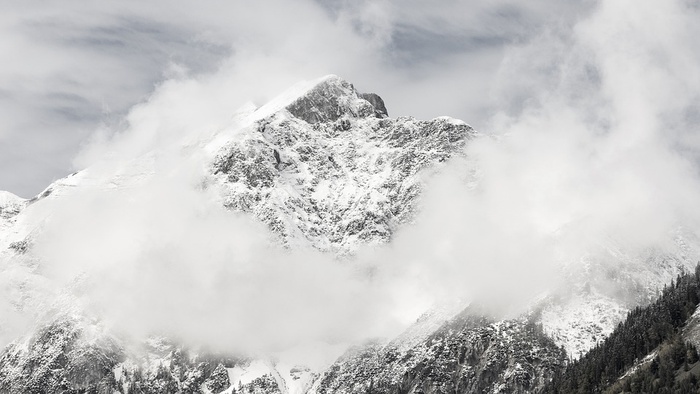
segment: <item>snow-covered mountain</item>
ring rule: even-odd
[[[12,226],[16,217],[25,205],[25,202],[20,197],[8,192],[0,191],[0,230],[3,231]]]
[[[78,210],[88,194],[98,191],[129,201],[143,197],[142,191],[162,180],[162,175],[191,171],[188,182],[197,197],[255,219],[269,230],[273,242],[291,250],[316,250],[347,262],[363,247],[390,243],[397,230],[409,226],[421,208],[421,195],[429,178],[440,171],[451,158],[466,155],[464,147],[483,136],[461,121],[447,117],[424,121],[408,117],[390,118],[383,100],[375,94],[361,94],[349,83],[333,75],[298,84],[260,108],[250,105],[236,111],[230,124],[211,133],[194,134],[176,143],[176,162],[185,164],[172,166],[172,152],[154,151],[116,163],[89,168],[55,182],[34,199],[26,201],[6,192],[0,196],[0,312],[15,313],[30,331],[21,335],[11,326],[16,319],[0,320],[0,333],[12,340],[0,357],[0,392],[242,392],[265,393],[456,392],[526,392],[538,389],[572,357],[578,357],[608,335],[631,307],[651,301],[660,287],[700,261],[700,242],[693,232],[679,227],[667,242],[648,248],[629,247],[611,237],[607,243],[561,262],[562,287],[530,301],[530,307],[512,316],[494,316],[475,304],[439,305],[428,311],[399,337],[375,340],[352,347],[330,365],[308,366],[305,360],[288,360],[277,356],[232,354],[214,349],[191,349],[172,338],[126,338],[110,330],[94,311],[84,311],[80,301],[81,287],[91,277],[78,275],[68,286],[55,286],[45,273],[51,269],[42,262],[44,234],[56,221],[67,220],[57,213],[74,202]],[[552,238],[568,236],[564,230]]]
[[[396,227],[410,220],[415,209],[421,181],[420,172],[431,168],[459,152],[465,143],[478,134],[464,122],[447,117],[424,121],[408,118],[390,119],[379,96],[358,94],[350,84],[332,75],[322,80],[299,97],[285,101],[277,99],[254,112],[252,118],[264,117],[250,125],[235,140],[224,145],[212,163],[212,172],[224,191],[224,205],[234,210],[251,212],[277,234],[283,242],[296,245],[307,244],[324,251],[351,252],[360,244],[388,242]]]

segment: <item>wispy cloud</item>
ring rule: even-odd
[[[30,1],[5,7],[0,17],[1,51],[6,54],[0,69],[0,101],[5,109],[0,116],[0,188],[28,197],[43,189],[49,182],[73,170],[71,160],[84,140],[103,124],[107,130],[120,130],[120,120],[130,108],[148,97],[156,85],[177,75],[198,76],[226,67],[231,79],[230,108],[250,99],[262,101],[292,83],[330,73],[341,75],[362,89],[383,93],[393,115],[411,115],[425,118],[449,114],[480,126],[491,109],[489,93],[506,45],[526,40],[555,19],[567,24],[585,4],[561,6],[557,1],[536,7],[506,2],[449,2],[439,7],[427,1],[395,2],[300,1],[293,4],[282,1],[252,3],[205,1],[195,7],[179,2],[103,2],[93,5],[75,1],[47,4]]]

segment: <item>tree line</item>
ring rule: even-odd
[[[697,363],[697,352],[693,346],[685,343],[679,334],[700,303],[700,263],[692,273],[680,275],[669,285],[664,288],[659,298],[653,303],[647,306],[634,308],[624,321],[620,323],[610,336],[580,359],[570,363],[564,371],[556,374],[551,382],[542,391],[547,394],[591,393],[609,391],[628,370],[653,351],[657,350],[658,354],[650,363],[627,379],[627,383],[615,386],[622,392],[690,392],[688,391],[677,391],[674,386],[683,382],[676,377],[683,376],[679,368]],[[692,384],[692,379],[696,378],[695,373],[686,373],[684,387],[696,393],[697,381]]]

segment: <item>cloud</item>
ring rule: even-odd
[[[0,27],[3,35],[2,52],[8,54],[0,70],[0,86],[4,87],[0,100],[6,109],[0,117],[0,137],[2,141],[0,187],[29,197],[46,187],[50,181],[63,176],[72,170],[70,162],[82,143],[100,123],[114,124],[136,102],[148,95],[168,63],[177,62],[192,68],[194,72],[214,69],[208,63],[228,54],[227,47],[198,42],[188,29],[172,25],[161,19],[141,21],[106,3],[104,9],[75,2],[36,5],[29,2],[8,7],[0,19]],[[204,64],[189,59],[208,59]]]
[[[110,333],[141,340],[149,335],[158,334],[196,346],[207,346],[222,351],[251,352],[283,350],[300,343],[361,341],[364,337],[394,333],[403,322],[388,313],[396,305],[381,283],[374,281],[355,265],[339,263],[334,256],[313,250],[288,250],[277,244],[266,227],[246,214],[230,212],[222,206],[217,186],[201,187],[208,177],[206,155],[192,154],[175,145],[162,147],[154,153],[142,180],[119,189],[87,186],[72,192],[69,198],[44,200],[41,208],[27,213],[40,219],[48,211],[50,216],[33,240],[32,257],[41,260],[40,275],[51,283],[50,288],[33,282],[27,287],[40,286],[52,298],[63,296],[89,316],[97,316]],[[87,175],[91,179],[107,179],[124,168],[104,166],[91,167]]]
[[[138,335],[157,330],[192,341],[230,347],[276,345],[331,336],[346,340],[395,330],[433,302],[447,298],[481,299],[506,312],[521,311],[525,301],[559,284],[562,263],[575,262],[613,235],[632,249],[667,246],[669,231],[681,223],[694,232],[700,222],[695,206],[700,196],[697,169],[698,90],[697,10],[681,2],[605,2],[575,6],[519,6],[506,2],[451,3],[443,8],[416,1],[405,7],[388,1],[369,3],[342,2],[256,3],[252,11],[237,3],[220,10],[218,3],[203,3],[203,10],[192,12],[178,4],[159,15],[161,8],[147,4],[127,11],[116,4],[88,11],[87,16],[73,22],[66,41],[80,48],[104,48],[115,86],[133,74],[111,64],[113,52],[143,68],[141,79],[115,97],[124,120],[105,125],[82,152],[75,165],[104,175],[130,160],[156,150],[153,180],[120,193],[87,188],[73,199],[56,202],[55,215],[35,243],[47,277],[85,299],[87,307],[102,314],[117,328]],[[387,247],[362,251],[351,265],[338,264],[333,257],[309,251],[286,251],[272,246],[263,229],[248,218],[224,210],[210,190],[200,188],[206,166],[201,157],[182,163],[182,145],[205,138],[230,123],[233,111],[250,98],[261,105],[288,84],[331,72],[340,74],[362,90],[375,90],[385,98],[391,115],[435,116],[446,114],[478,118],[489,135],[467,146],[466,160],[456,160],[428,182],[421,212],[413,225],[401,229]],[[83,108],[89,77],[50,97]],[[152,93],[126,112],[126,107],[145,91],[144,82],[157,83]],[[140,53],[169,42],[152,60],[138,60]],[[216,60],[188,64],[187,56],[202,52]],[[132,52],[126,48],[143,40],[145,49]],[[375,270],[372,279],[362,275],[363,267]],[[72,64],[65,55],[56,55],[57,63]],[[187,25],[196,16],[208,23]],[[72,11],[58,11],[58,22]],[[97,33],[87,43],[85,32]],[[50,38],[39,29],[42,41]]]
[[[450,114],[480,126],[491,108],[488,93],[506,44],[525,40],[554,18],[570,20],[581,7],[553,2],[536,7],[504,2],[450,2],[438,8],[428,1],[394,2],[300,1],[293,4],[284,1],[248,2],[223,2],[208,0],[193,6],[183,2],[132,2],[112,1],[90,4],[74,1],[36,5],[33,1],[8,6],[0,17],[1,52],[10,54],[0,68],[0,101],[5,109],[0,116],[0,187],[29,198],[45,187],[49,182],[81,167],[85,162],[72,163],[72,158],[96,128],[108,136],[125,128],[121,120],[133,106],[148,99],[154,87],[180,77],[199,77],[224,68],[228,74],[227,95],[222,95],[234,109],[247,100],[262,102],[294,82],[331,73],[341,75],[362,89],[383,94],[393,114],[426,118]]]
[[[477,210],[502,223],[502,233],[507,236],[510,228],[524,226],[524,233],[552,237],[551,253],[558,259],[574,264],[610,245],[610,239],[642,264],[643,250],[673,251],[672,232],[678,225],[697,235],[700,222],[694,203],[700,196],[697,162],[700,146],[690,136],[697,135],[699,124],[687,111],[697,105],[698,71],[697,45],[692,39],[698,31],[692,22],[698,11],[682,2],[669,2],[658,8],[652,2],[600,2],[594,12],[569,29],[552,29],[525,44],[510,50],[498,73],[503,111],[492,118],[487,129],[501,135],[497,140],[486,139],[469,147],[468,153],[478,165],[481,176],[478,192],[485,201],[477,201]],[[697,250],[687,252],[685,263],[692,265],[697,257]],[[622,260],[608,257],[606,262],[614,267]],[[513,262],[502,271],[504,275],[519,263]]]
[[[688,114],[697,104],[699,60],[693,39],[697,29],[692,22],[698,11],[682,2],[671,2],[660,8],[651,3],[605,2],[571,27],[552,26],[527,42],[510,48],[501,64],[494,96],[502,105],[485,128],[493,138],[482,138],[466,146],[467,161],[457,160],[428,183],[422,209],[414,225],[401,229],[380,259],[388,276],[397,278],[397,287],[418,289],[415,294],[434,300],[452,297],[474,298],[505,314],[519,311],[539,293],[571,285],[563,280],[591,281],[601,291],[625,301],[644,297],[609,287],[604,274],[585,273],[591,260],[597,258],[602,272],[618,271],[625,263],[638,266],[626,274],[633,279],[636,271],[663,270],[646,260],[656,252],[671,260],[678,258],[690,268],[700,255],[694,241],[700,228],[700,217],[695,206],[700,196],[697,140],[698,118]],[[679,227],[687,245],[680,253],[676,245]],[[653,290],[662,282],[638,283],[639,289]]]
[[[353,276],[346,268],[330,262],[328,258],[313,253],[291,252],[274,246],[261,225],[244,216],[226,212],[215,199],[209,199],[186,185],[161,179],[153,184],[123,194],[94,192],[56,208],[65,215],[52,218],[53,224],[37,240],[37,252],[46,268],[45,275],[65,287],[73,287],[88,310],[103,318],[116,332],[130,334],[140,338],[156,333],[182,339],[187,343],[215,345],[220,348],[256,350],[265,349],[305,338],[326,335],[345,326],[352,327],[357,320],[339,312],[354,311],[364,316],[371,311],[358,308],[369,306],[363,281],[347,281]]]

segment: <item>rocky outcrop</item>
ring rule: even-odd
[[[405,118],[392,119],[376,115],[375,111],[387,112],[377,95],[366,95],[374,104],[359,96],[350,84],[336,77],[329,77],[281,111],[259,120],[249,128],[245,137],[222,148],[212,164],[212,171],[225,191],[224,204],[233,210],[252,213],[275,233],[283,243],[309,245],[321,250],[346,253],[363,244],[388,242],[395,228],[413,218],[423,182],[420,172],[438,165],[461,151],[465,143],[478,134],[464,122],[448,118],[439,118],[427,121]]]
[[[124,352],[116,339],[106,335],[94,337],[71,322],[54,321],[8,347],[0,357],[0,393],[74,391],[164,393],[175,392],[192,393],[222,390],[266,394],[287,392],[291,378],[303,392],[310,386],[319,393],[533,392],[565,364],[561,345],[584,353],[612,330],[628,306],[620,303],[620,288],[627,294],[652,294],[656,285],[667,282],[699,255],[690,245],[700,245],[700,240],[679,236],[677,250],[645,256],[625,255],[624,248],[614,244],[597,254],[589,252],[582,270],[572,275],[570,292],[584,295],[541,302],[537,318],[523,317],[498,322],[471,311],[440,325],[426,324],[415,330],[428,332],[417,340],[410,334],[388,343],[376,343],[351,350],[326,371],[308,371],[302,366],[282,375],[274,371],[239,386],[224,374],[242,361],[234,358],[190,355],[177,345],[147,351],[148,357]],[[281,243],[291,248],[313,248],[339,255],[352,255],[360,245],[388,243],[397,229],[412,220],[419,205],[425,179],[452,158],[464,154],[464,146],[479,135],[466,123],[446,117],[420,121],[410,117],[390,118],[383,100],[375,94],[359,94],[350,83],[332,75],[256,111],[250,108],[237,114],[233,127],[212,139],[189,145],[184,151],[205,147],[209,171],[196,186],[220,193],[221,203],[230,210],[249,213],[267,226]],[[108,189],[149,181],[149,174],[122,171],[119,179],[89,179],[88,169],[51,185],[31,203],[11,197],[9,204],[0,204],[0,230],[10,228],[24,216],[23,209],[33,209],[57,198],[67,198],[87,180]],[[22,261],[21,270],[40,276],[40,262],[32,258],[32,236],[41,231],[39,225],[0,239],[2,263]],[[25,295],[21,290],[13,293],[20,302]],[[553,344],[538,324],[561,346]],[[147,159],[134,167],[149,167]],[[597,288],[601,276],[609,281]],[[619,272],[602,269],[613,266],[619,267]],[[17,279],[18,287],[26,288],[26,283]],[[638,292],[639,283],[649,286]],[[575,284],[585,284],[586,289],[578,289]]]
[[[384,102],[380,96],[374,93],[361,93],[359,96],[369,102],[374,108],[375,112],[375,116],[379,118],[388,117],[388,112],[385,106]]]
[[[15,218],[22,210],[26,205],[26,200],[22,199],[14,194],[8,192],[0,191],[0,231],[9,226],[13,223]]]
[[[554,374],[564,367],[566,359],[565,352],[554,344],[543,332],[540,326],[526,319],[510,320],[495,322],[468,309],[459,316],[446,324],[422,342],[408,349],[402,348],[395,343],[384,345],[373,344],[352,350],[334,364],[320,379],[316,389],[318,394],[345,393],[518,393],[535,392],[546,384]]]
[[[0,393],[39,393],[84,392],[111,393],[117,389],[117,383],[112,372],[113,368],[124,359],[124,352],[117,342],[108,337],[91,338],[74,319],[59,319],[41,329],[25,343],[17,342],[7,347],[0,357]]]
[[[386,110],[381,99],[376,94],[360,95],[350,83],[335,76],[328,76],[310,90],[287,106],[286,109],[296,118],[311,124],[327,122],[333,122],[344,116],[365,117],[383,113],[386,117]],[[376,104],[381,104],[382,109],[377,108]]]
[[[202,393],[219,393],[231,387],[227,369],[246,362],[242,359],[208,354],[195,354],[176,344],[157,340],[146,341],[140,346],[130,343],[131,351],[126,351],[115,338],[108,336],[91,322],[69,318],[60,318],[40,329],[36,335],[24,342],[16,342],[5,349],[0,357],[0,394],[76,393],[123,394]],[[250,386],[251,391],[260,384]],[[266,382],[263,387],[271,385]]]
[[[211,185],[212,179],[222,193],[222,203],[231,210],[248,212],[266,224],[281,242],[291,247],[301,245],[341,254],[350,253],[360,244],[388,242],[399,224],[409,222],[417,206],[424,178],[422,174],[461,152],[465,144],[478,134],[463,122],[448,118],[424,121],[411,118],[389,119],[382,99],[374,94],[359,94],[351,84],[331,75],[264,116],[254,113],[234,138],[222,145],[212,157],[209,176],[202,184]],[[84,318],[55,320],[6,348],[0,357],[0,393],[49,392],[193,393],[232,390],[262,394],[281,393],[287,389],[274,374],[263,375],[239,387],[232,387],[227,371],[243,361],[235,358],[190,355],[176,344],[133,352],[134,343],[127,344],[105,333],[95,332]],[[87,178],[94,186],[100,182],[82,172],[56,182],[32,202],[32,208],[58,198],[68,198]],[[20,235],[33,233],[29,228],[7,240],[7,258],[32,260],[31,239]],[[1,218],[10,226],[26,204],[22,199],[13,199],[2,207]],[[290,370],[290,379],[308,388],[317,375],[302,366]],[[111,188],[129,180],[120,178],[117,182],[103,180]]]

